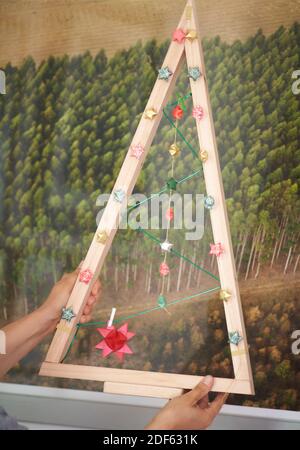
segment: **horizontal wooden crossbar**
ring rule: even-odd
[[[46,376],[104,382],[125,383],[129,384],[150,386],[166,388],[187,389],[193,389],[203,378],[198,376],[178,374],[140,371],[132,370],[108,368],[79,365],[65,364],[44,362],[41,367],[40,375]],[[227,392],[239,394],[253,394],[250,380],[222,378],[215,378],[214,386],[212,392]]]

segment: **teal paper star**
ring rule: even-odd
[[[211,196],[206,196],[204,200],[204,205],[206,209],[210,210],[214,207],[215,203],[215,201],[213,197]]]
[[[195,81],[197,81],[202,75],[201,71],[200,71],[199,67],[190,67],[188,73],[190,78],[191,78]]]
[[[168,67],[164,67],[164,68],[159,69],[158,74],[159,72],[158,78],[162,80],[168,81],[171,75],[173,75],[173,74]]]
[[[238,331],[234,331],[236,332],[230,332],[229,335],[229,342],[232,344],[237,346],[242,340],[243,339],[240,335]]]
[[[61,319],[66,321],[69,322],[75,317],[76,317],[76,314],[74,314],[72,307],[66,308],[64,307],[62,310],[62,314]]]
[[[126,194],[125,193],[122,189],[117,189],[119,190],[114,191],[114,200],[120,203],[122,203],[124,199]]]
[[[158,306],[163,309],[164,308],[167,306],[167,302],[166,298],[162,295],[160,295],[157,302]]]

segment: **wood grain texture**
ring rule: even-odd
[[[192,389],[205,377],[170,373],[149,372],[130,370],[76,365],[44,362],[41,367],[40,375],[54,377],[107,382],[107,381],[115,383],[152,386],[165,388]],[[215,382],[212,391],[217,392],[244,394],[252,394],[250,382],[247,380],[220,378],[215,378]]]
[[[122,395],[141,396],[146,397],[150,397],[171,399],[179,396],[183,394],[185,390],[181,389],[164,387],[144,385],[131,384],[123,383],[105,382],[104,385],[103,392],[108,393]]]

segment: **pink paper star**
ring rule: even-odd
[[[193,108],[193,114],[192,112],[193,117],[197,120],[202,120],[204,116],[204,111],[202,107],[201,106],[197,106]]]
[[[142,145],[141,144],[131,145],[131,156],[136,157],[134,158],[140,159],[140,158],[144,152],[144,149]]]
[[[176,41],[181,44],[182,43],[183,43],[186,37],[186,33],[181,29],[176,29],[173,33],[173,41]]]
[[[224,249],[221,243],[216,243],[218,244],[210,244],[210,250],[209,254],[212,255],[216,255],[218,258],[224,251]]]
[[[125,354],[134,354],[127,344],[127,343],[131,338],[135,336],[136,333],[128,332],[128,324],[126,323],[117,330],[114,326],[103,328],[98,328],[97,330],[101,335],[104,339],[94,347],[102,350],[102,356],[106,357],[112,353],[115,353],[118,358],[123,362]]]
[[[164,263],[161,263],[160,268],[160,273],[162,276],[166,276],[168,275],[170,271],[169,267],[166,263],[162,262]]]
[[[80,272],[79,277],[79,281],[84,283],[87,284],[90,282],[93,276],[93,274],[91,270],[89,269],[83,270],[85,271]]]

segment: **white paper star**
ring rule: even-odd
[[[166,252],[170,252],[173,246],[173,244],[172,244],[168,241],[166,239],[166,241],[160,244],[162,250]]]

